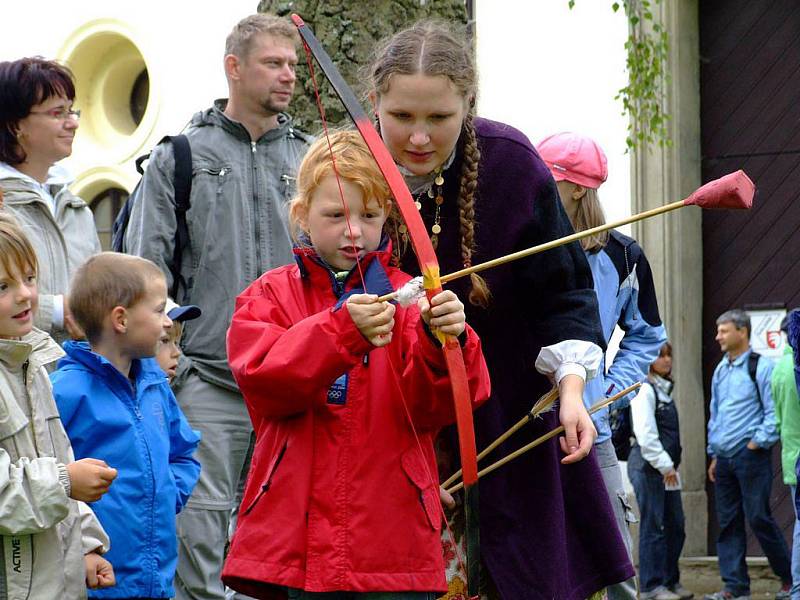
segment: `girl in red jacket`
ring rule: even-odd
[[[361,138],[354,131],[340,131],[330,136],[339,182],[333,168],[326,139],[318,140],[307,153],[298,174],[296,199],[291,203],[289,219],[297,239],[296,264],[269,271],[239,295],[227,342],[230,365],[247,403],[257,440],[236,530],[222,576],[228,586],[257,598],[429,600],[446,590],[440,535],[441,514],[437,472],[432,441],[439,428],[454,421],[453,401],[441,347],[429,331],[434,327],[461,340],[474,406],[489,397],[489,378],[477,336],[465,323],[464,306],[451,290],[406,309],[377,300],[377,296],[402,286],[410,277],[393,266],[389,232],[397,231],[389,189]]]

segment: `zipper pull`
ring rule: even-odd
[[[251,141],[251,145],[252,153],[255,155],[257,151],[256,141]]]

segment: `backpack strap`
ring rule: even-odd
[[[757,399],[760,404],[761,398],[760,391],[756,375],[757,375],[757,370],[760,357],[761,356],[757,353],[752,350],[748,358],[748,373],[750,377],[754,384],[756,391]]]
[[[180,286],[183,285],[184,290],[188,289],[188,283],[181,275],[182,254],[189,245],[189,233],[186,215],[191,205],[190,199],[192,184],[192,153],[187,137],[182,134],[174,136],[165,136],[161,141],[171,141],[173,149],[175,166],[173,180],[176,222],[176,237],[172,260],[169,266],[173,282],[169,295],[177,302],[177,296]]]
[[[181,284],[186,291],[190,286],[190,282],[185,281],[181,274],[182,255],[190,243],[187,221],[187,213],[191,205],[192,173],[192,153],[188,139],[184,134],[173,136],[163,136],[156,145],[169,141],[172,145],[175,165],[173,179],[176,225],[175,244],[172,257],[168,264],[173,283],[169,292],[171,297],[178,302],[177,295]],[[140,193],[141,179],[137,186],[126,201],[116,218],[113,227],[112,248],[118,252],[125,252],[124,238],[129,222],[134,198]],[[151,157],[149,153],[137,158],[135,162],[137,173],[144,174],[143,163]]]
[[[140,177],[139,181],[126,200],[119,212],[115,218],[112,229],[112,238],[111,247],[113,251],[123,253],[128,252],[125,242],[125,238],[134,204],[141,193],[142,179],[145,170],[143,165],[151,157],[151,151],[146,154],[141,155],[135,159],[135,167]],[[171,136],[164,136],[157,142],[157,146],[165,142],[172,142]]]

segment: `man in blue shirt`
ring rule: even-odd
[[[770,382],[773,365],[769,358],[759,357],[753,379],[750,370],[750,318],[744,311],[736,309],[723,313],[717,320],[717,341],[725,355],[715,369],[711,386],[710,418],[708,425],[708,453],[711,459],[708,471],[709,478],[715,485],[715,504],[720,528],[717,544],[720,572],[724,585],[724,590],[704,596],[706,600],[750,600],[750,581],[745,560],[746,548],[745,518],[758,539],[772,569],[782,579],[782,588],[776,595],[776,600],[788,599],[791,585],[791,572],[789,554],[785,541],[769,510],[769,499],[772,480],[771,454],[770,449],[779,439],[771,393]]]

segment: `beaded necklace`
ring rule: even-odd
[[[418,210],[422,210],[423,200],[426,197],[435,201],[435,207],[434,220],[431,229],[431,242],[435,250],[438,245],[438,235],[442,232],[441,221],[441,207],[444,201],[443,191],[444,179],[442,173],[445,167],[441,166],[434,171],[435,177],[431,184],[427,189],[420,192],[415,199],[415,205]],[[408,242],[408,234],[406,226],[403,224],[398,227],[404,243]]]

